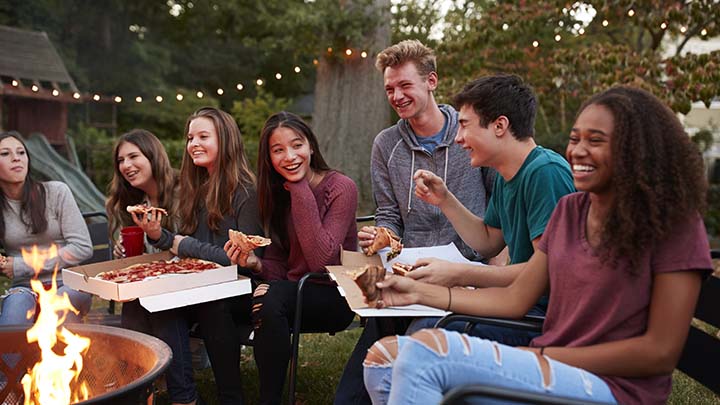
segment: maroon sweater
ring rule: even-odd
[[[340,248],[353,251],[357,250],[357,230],[355,220],[355,215],[357,208],[357,191],[355,183],[345,175],[332,171],[327,173],[318,185],[312,190],[305,179],[298,182],[285,182],[291,197],[290,215],[287,220],[288,241],[285,247],[275,241],[266,248],[262,262],[262,277],[266,280],[288,280],[297,281],[308,272],[326,272],[325,265],[335,265],[340,263]]]

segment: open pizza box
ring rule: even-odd
[[[362,291],[348,273],[368,264],[384,266],[389,272],[392,263],[396,261],[403,262],[403,253],[407,257],[412,254],[412,249],[405,248],[399,257],[387,263],[384,259],[387,249],[380,251],[377,255],[367,256],[361,252],[341,250],[341,266],[326,266],[332,277],[337,283],[340,293],[344,296],[350,307],[354,312],[363,317],[388,317],[392,316],[403,317],[427,317],[431,316],[442,317],[449,312],[422,305],[411,305],[399,307],[391,307],[379,309],[367,307]],[[415,263],[408,260],[404,263]]]
[[[170,260],[173,256],[168,250],[159,253],[142,255],[133,257],[96,263],[63,269],[63,283],[74,289],[91,293],[107,300],[124,301],[140,298],[140,303],[151,312],[174,308],[250,293],[251,289],[249,278],[237,276],[237,269],[235,265],[221,267],[188,274],[171,274],[130,283],[117,283],[96,278],[97,273],[120,269],[133,265],[158,260]]]

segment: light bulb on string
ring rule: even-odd
[[[202,91],[198,91],[196,94],[197,98],[201,99],[205,96],[204,95]]]
[[[561,37],[558,33],[554,38],[556,42],[559,42],[561,39]]]
[[[155,97],[156,102],[161,103],[163,101],[163,97],[158,95],[158,96]]]
[[[37,85],[33,84],[31,88],[31,89],[33,92],[37,92],[39,91],[39,87]]]
[[[177,101],[182,101],[184,98],[185,97],[181,94],[179,92],[176,96]]]
[[[239,91],[242,91],[244,87],[241,83],[239,83],[236,85],[236,89]]]
[[[137,96],[135,99],[136,103],[142,103],[143,100],[141,96]]]
[[[275,76],[276,79],[278,80],[282,79],[282,74],[280,73],[276,73]]]
[[[608,20],[603,20],[602,22],[602,26],[605,27],[607,27],[609,24]]]
[[[347,56],[351,56],[352,55],[352,51],[351,49],[347,49],[346,48],[345,53]]]
[[[299,73],[301,72],[301,68],[299,66],[295,66],[294,69],[295,73]]]
[[[16,80],[12,80],[12,85],[13,87],[17,87],[19,86],[19,82]]]
[[[257,79],[256,82],[257,86],[262,86],[264,82],[262,79]]]
[[[539,46],[539,42],[536,40],[532,42],[532,46],[535,48],[537,48]]]
[[[53,89],[52,91],[52,95],[56,97],[59,96],[60,93],[59,92],[57,89]]]
[[[74,92],[73,94],[73,98],[76,99],[80,99],[81,95],[78,92]]]
[[[627,14],[628,14],[629,17],[633,17],[635,15],[635,11],[632,9],[630,9]]]
[[[117,103],[121,103],[122,101],[122,97],[118,96],[116,96],[115,95],[114,100]]]
[[[100,101],[101,97],[98,94],[94,94],[93,96],[93,100],[96,101]]]
[[[223,95],[224,94],[224,90],[222,88],[218,88],[217,90],[217,94],[219,95]]]
[[[368,55],[366,51],[362,51],[361,53],[361,57],[363,58],[367,58]]]

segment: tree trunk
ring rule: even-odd
[[[357,185],[359,196],[359,212],[364,215],[374,213],[370,174],[370,158],[373,140],[376,135],[390,124],[390,108],[386,100],[382,75],[373,67],[377,53],[388,46],[390,41],[390,25],[388,17],[385,23],[378,24],[373,43],[366,58],[362,58],[359,54],[362,50],[355,49],[352,56],[340,61],[323,58],[319,60],[315,88],[313,126],[319,140],[323,155],[330,165],[353,179]],[[375,7],[389,11],[389,0],[375,0]]]

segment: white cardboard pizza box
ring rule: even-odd
[[[139,298],[140,304],[150,312],[156,312],[174,308],[182,307],[251,293],[251,282],[249,278],[238,275],[237,280],[193,288],[188,290],[175,291],[162,294],[147,296]]]
[[[104,299],[122,301],[148,296],[161,294],[237,280],[237,269],[235,265],[206,270],[198,273],[166,275],[158,278],[153,278],[131,283],[116,283],[93,277],[101,272],[120,269],[136,264],[160,260],[170,260],[173,256],[168,250],[159,253],[143,255],[127,258],[96,263],[63,269],[63,283],[74,289],[94,294]]]
[[[379,309],[368,307],[364,300],[362,292],[355,282],[347,273],[358,268],[368,264],[383,266],[383,262],[378,254],[386,254],[387,248],[372,256],[367,256],[361,252],[341,250],[341,265],[337,266],[326,266],[327,270],[331,273],[331,277],[337,282],[340,294],[344,296],[350,307],[354,312],[363,317],[388,317],[392,316],[401,317],[421,317],[432,316],[441,317],[449,313],[439,309],[421,305],[412,305],[397,307],[392,307]],[[386,268],[389,268],[391,264],[387,264]]]

